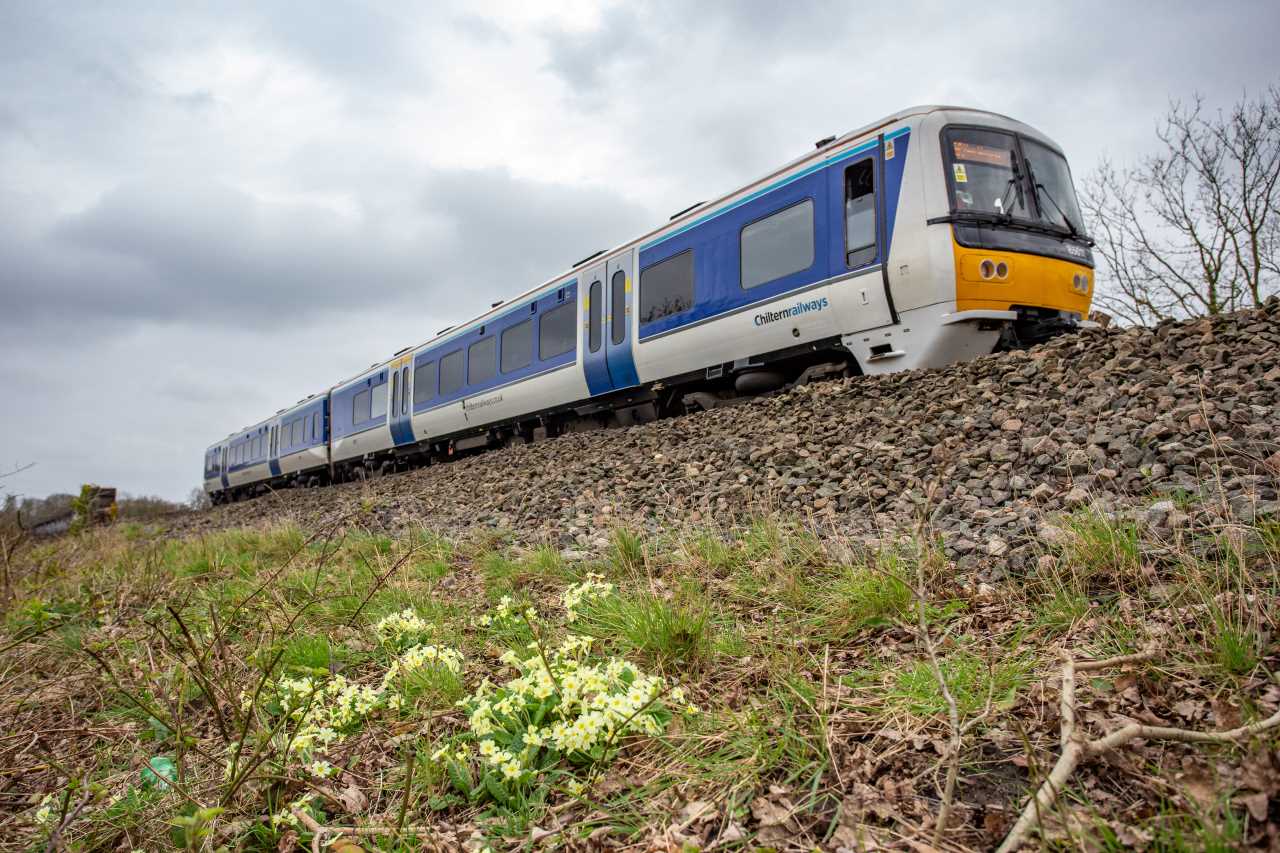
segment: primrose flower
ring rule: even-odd
[[[307,767],[308,772],[319,778],[326,778],[332,775],[336,770],[330,763],[324,760],[316,760]]]
[[[420,617],[409,607],[400,612],[389,615],[378,621],[374,627],[375,632],[383,642],[389,642],[394,645],[399,645],[408,640],[412,640],[427,634],[430,630],[430,625]]]
[[[604,582],[603,575],[596,573],[588,573],[586,579],[582,583],[570,585],[566,590],[563,597],[563,602],[569,622],[575,621],[577,617],[577,609],[585,601],[603,598],[613,593],[614,588],[611,583]]]
[[[52,824],[54,817],[53,813],[54,795],[46,795],[41,801],[40,806],[34,816],[35,822],[41,825],[47,825]]]

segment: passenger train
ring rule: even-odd
[[[1039,341],[1086,324],[1094,281],[1092,241],[1085,235],[1067,161],[1058,146],[1040,131],[1002,115],[959,107],[927,106],[904,110],[859,130],[818,142],[815,150],[720,198],[683,210],[664,225],[624,245],[586,257],[564,273],[300,402],[207,448],[203,486],[217,504],[285,486],[309,486],[361,478],[497,446],[547,439],[566,432],[639,423],[835,374],[870,374],[933,367]]]

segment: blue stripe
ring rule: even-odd
[[[639,247],[642,252],[684,232],[748,203],[756,198],[793,182],[815,172],[875,149],[880,142],[877,138],[847,151],[836,157],[824,160],[754,192],[725,207],[719,209]],[[885,136],[886,141],[909,132],[910,128],[902,128]]]

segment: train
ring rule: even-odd
[[[1088,325],[1095,265],[1065,154],[1048,136],[1022,122],[991,112],[948,105],[909,108],[849,133],[820,140],[808,153],[721,197],[683,209],[663,225],[614,249],[596,252],[545,282],[437,334],[206,448],[203,487],[217,504],[287,487],[307,487],[363,479],[492,448],[550,439],[568,432],[635,425],[829,377],[930,368],[1032,344]]]

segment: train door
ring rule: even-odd
[[[221,455],[219,468],[222,487],[225,489],[229,487],[229,482],[227,474],[227,461],[228,453],[227,446],[223,445],[221,449]]]
[[[388,422],[392,438],[396,447],[414,443],[412,425],[412,354],[393,362],[391,375],[392,387],[389,396]]]
[[[273,476],[281,476],[282,470],[279,461],[279,424],[278,422],[270,426],[269,439],[268,444],[269,470]]]
[[[639,384],[632,348],[634,308],[634,283],[632,279],[632,251],[609,260],[607,267],[607,297],[605,346],[609,372],[613,388],[618,389],[630,388]]]
[[[829,170],[828,201],[829,221],[840,225],[830,230],[830,268],[833,275],[850,275],[858,280],[852,291],[856,299],[838,309],[846,330],[855,331],[897,323],[885,265],[890,237],[886,224],[885,159],[895,160],[899,168],[906,149],[896,151],[893,141],[886,142],[882,136],[876,144],[856,153]]]
[[[584,371],[590,394],[594,396],[606,393],[614,387],[611,380],[607,360],[605,319],[607,302],[606,293],[606,268],[603,264],[585,272],[580,284],[584,314],[582,345]]]

